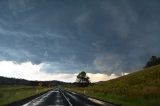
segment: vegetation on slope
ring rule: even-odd
[[[39,86],[29,86],[15,85],[16,86],[12,85],[0,85],[0,106],[8,104],[16,101],[21,100],[25,98],[30,97],[34,95],[38,94],[42,92],[44,92],[52,88],[41,87]]]
[[[116,103],[121,104],[124,106],[160,106],[160,65],[158,65],[133,73],[132,73],[128,75],[120,77],[119,78],[108,81],[97,83],[88,87],[83,88],[81,87],[73,87],[69,89],[76,91],[77,92],[84,93],[89,96],[95,97],[100,99]]]

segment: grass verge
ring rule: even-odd
[[[27,98],[34,95],[38,94],[42,92],[44,92],[51,89],[52,88],[47,88],[35,86],[28,86],[18,85],[14,86],[8,85],[0,85],[0,106],[3,105],[5,105],[16,101],[21,100],[25,98]]]

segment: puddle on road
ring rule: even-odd
[[[50,92],[58,92],[56,93],[60,92],[57,90],[52,91]]]

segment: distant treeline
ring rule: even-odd
[[[160,57],[152,56],[149,60],[144,67],[145,68],[149,67],[160,64]]]
[[[9,78],[4,77],[0,76],[0,85],[22,85],[37,86],[44,86],[49,87],[54,86],[61,85],[65,84],[65,82],[57,81],[56,80],[50,81],[31,81],[23,79]]]

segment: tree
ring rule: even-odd
[[[155,56],[152,56],[148,62],[146,64],[144,68],[150,67],[156,65],[160,64],[160,58]]]
[[[42,87],[44,85],[42,84],[44,83],[40,82],[38,83],[39,87]]]
[[[87,73],[83,71],[81,72],[77,75],[77,78],[76,83],[80,86],[88,86],[90,82],[89,77],[85,74]]]

